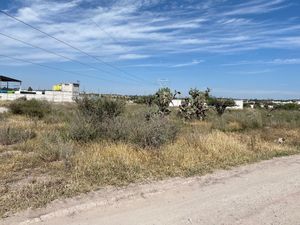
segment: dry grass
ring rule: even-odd
[[[81,144],[62,139],[58,134],[65,131],[68,119],[56,119],[52,115],[50,124],[48,118],[42,120],[29,119],[23,116],[9,116],[6,121],[7,126],[22,129],[34,129],[37,135],[34,139],[23,140],[19,143],[12,145],[0,146],[0,216],[6,216],[12,213],[31,207],[40,207],[58,198],[64,198],[99,188],[106,185],[126,185],[133,182],[142,182],[179,176],[183,177],[203,174],[211,172],[217,169],[227,169],[234,166],[280,156],[300,153],[300,126],[290,125],[286,119],[276,117],[272,119],[259,115],[258,119],[253,118],[250,122],[245,119],[256,114],[247,112],[244,116],[234,119],[238,115],[229,114],[218,129],[215,123],[210,119],[205,122],[193,122],[184,124],[176,140],[157,149],[144,149],[127,142],[97,141]],[[282,137],[287,139],[285,143],[281,144],[275,141]],[[298,114],[289,121],[297,122]],[[262,126],[256,127],[257,121],[261,121]]]

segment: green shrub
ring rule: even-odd
[[[175,139],[179,131],[179,126],[175,122],[168,119],[160,116],[153,117],[149,120],[135,121],[134,126],[133,127],[131,123],[131,129],[129,129],[129,137],[128,137],[130,142],[139,146],[143,148],[158,148],[163,145],[169,142],[173,142]]]
[[[125,111],[125,102],[121,100],[117,99],[113,99],[105,97],[91,98],[85,97],[76,101],[77,104],[79,112],[80,113],[86,118],[96,122],[105,120],[107,118],[113,118],[118,116]]]
[[[10,145],[18,143],[34,138],[36,135],[37,134],[30,129],[24,129],[11,127],[7,126],[4,126],[0,128],[0,144],[3,145]]]
[[[280,110],[300,110],[300,105],[296,103],[289,103],[287,104],[283,104],[277,105],[276,104],[275,109]]]
[[[10,111],[14,114],[25,115],[30,117],[34,117],[43,118],[45,115],[50,113],[51,111],[51,106],[48,102],[44,101],[34,100],[36,99],[28,100],[25,98],[21,98],[12,102],[9,106]]]
[[[100,122],[94,123],[82,115],[83,114],[77,113],[72,119],[69,124],[67,134],[67,138],[74,140],[78,142],[87,142],[91,141],[95,139],[99,136],[99,132]]]
[[[104,97],[92,98],[85,97],[77,101],[78,110],[72,121],[70,122],[69,129],[68,137],[74,140],[81,142],[87,142],[96,139],[103,138],[101,139],[107,138],[108,134],[112,121],[123,113],[125,109],[125,102],[121,100],[118,100]]]
[[[149,120],[146,119],[146,113],[143,111],[138,111],[138,113],[111,117],[105,117],[101,120],[94,120],[94,116],[90,115],[86,116],[86,114],[78,113],[70,124],[68,131],[68,137],[73,140],[80,142],[88,142],[94,140],[100,140],[121,141],[134,144],[140,147],[147,148],[157,148],[166,143],[174,140],[178,131],[178,127],[177,124],[172,122],[168,119],[153,113]]]
[[[153,95],[148,95],[146,96],[141,96],[137,97],[134,101],[134,103],[139,104],[144,104],[148,106],[152,106],[153,105],[155,100],[155,96]]]
[[[100,135],[102,139],[106,139],[114,141],[124,141],[138,146],[144,148],[158,148],[164,144],[174,141],[179,130],[179,125],[175,122],[169,119],[162,116],[156,115],[151,115],[150,119],[146,119],[145,114],[140,114],[134,118],[120,117],[107,121],[102,124],[102,131]]]

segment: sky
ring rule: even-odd
[[[167,86],[174,90],[181,91],[183,96],[187,94],[190,88],[212,89],[212,94],[219,97],[295,99],[300,97],[300,1],[295,0],[124,0],[0,0],[0,10],[44,32],[44,34],[0,12],[0,74],[23,80],[22,88],[26,88],[30,86],[35,89],[51,89],[53,84],[64,82],[80,82],[81,90],[89,92],[129,94],[152,94],[160,87]]]

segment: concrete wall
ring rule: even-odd
[[[74,102],[74,101],[79,95],[79,93],[66,92],[58,91],[45,91],[45,94],[43,94],[39,92],[36,94],[22,94],[18,93],[12,94],[7,94],[1,93],[0,96],[0,100],[6,100],[10,101],[15,100],[22,97],[26,97],[28,100],[32,99],[43,100],[51,102]]]

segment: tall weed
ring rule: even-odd
[[[28,100],[25,98],[19,98],[21,99],[14,100],[9,106],[10,111],[14,114],[23,115],[25,115],[31,117],[43,118],[43,117],[51,112],[51,106],[48,102],[44,101],[34,100],[36,99]]]

